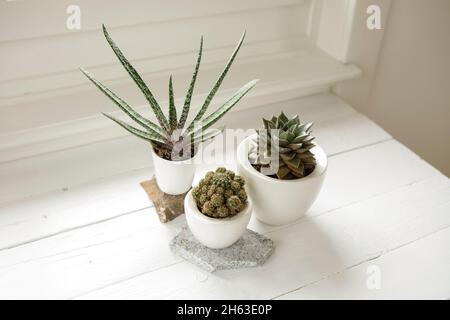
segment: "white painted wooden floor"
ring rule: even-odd
[[[233,127],[259,127],[260,118],[282,109],[290,113],[299,113],[303,119],[316,121],[314,134],[329,156],[329,170],[322,193],[307,216],[290,225],[274,228],[252,220],[249,228],[264,233],[276,242],[276,251],[263,267],[226,271],[209,274],[173,255],[167,244],[185,222],[184,215],[167,224],[160,223],[139,183],[152,175],[147,146],[130,137],[118,139],[2,164],[0,170],[0,298],[117,299],[236,299],[397,298],[450,298],[450,182],[447,178],[372,122],[332,95],[323,94],[228,115],[226,121]],[[380,289],[369,289],[366,284],[370,270],[380,270]]]

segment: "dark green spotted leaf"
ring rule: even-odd
[[[140,89],[149,103],[154,113],[160,124],[165,130],[169,131],[170,127],[168,122],[161,109],[150,90],[145,83],[141,77],[135,69],[125,57],[121,51],[109,35],[107,31],[105,26],[103,24],[103,32],[106,39],[110,45],[118,59],[134,81]]]

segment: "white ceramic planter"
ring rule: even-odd
[[[248,159],[248,155],[250,143],[256,138],[256,134],[248,137],[240,143],[237,153],[238,169],[238,173],[244,177],[247,183],[249,196],[253,199],[254,205],[254,214],[259,220],[267,224],[274,225],[283,225],[295,221],[304,215],[309,209],[316,199],[322,187],[327,167],[327,156],[321,147],[317,145],[311,150],[315,157],[317,162],[314,171],[304,178],[292,180],[280,180],[269,177],[262,174],[253,168]]]
[[[151,147],[156,180],[159,188],[165,193],[172,195],[177,195],[185,193],[191,188],[196,168],[195,161],[200,152],[197,152],[196,156],[190,159],[182,161],[170,161],[162,158],[157,155]]]
[[[219,249],[228,247],[235,243],[243,234],[249,222],[252,212],[252,203],[250,197],[245,209],[233,217],[221,219],[211,218],[206,216],[199,211],[192,196],[192,190],[185,196],[184,205],[187,223],[191,231],[197,240],[204,245],[210,248]]]

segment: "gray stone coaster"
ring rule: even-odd
[[[264,264],[273,252],[275,247],[272,240],[262,235],[251,230],[247,229],[241,238],[234,244],[228,248],[220,249],[211,249],[201,244],[193,235],[186,225],[179,234],[173,238],[170,243],[170,247],[174,253],[194,264],[209,272],[213,272],[218,270],[242,268],[255,267]]]

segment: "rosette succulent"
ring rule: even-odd
[[[301,123],[297,115],[290,119],[282,112],[278,117],[274,116],[269,120],[263,118],[264,129],[258,131],[257,141],[250,150],[249,156],[249,160],[256,169],[262,173],[267,172],[271,175],[279,179],[296,179],[304,177],[308,175],[314,170],[316,163],[314,155],[310,150],[315,146],[313,142],[314,138],[311,134],[311,128],[314,123]]]
[[[193,190],[192,194],[199,210],[205,215],[214,218],[225,218],[234,216],[244,209],[247,204],[247,194],[244,187],[245,183],[244,179],[230,170],[221,167],[214,172],[208,172],[206,175]]]

